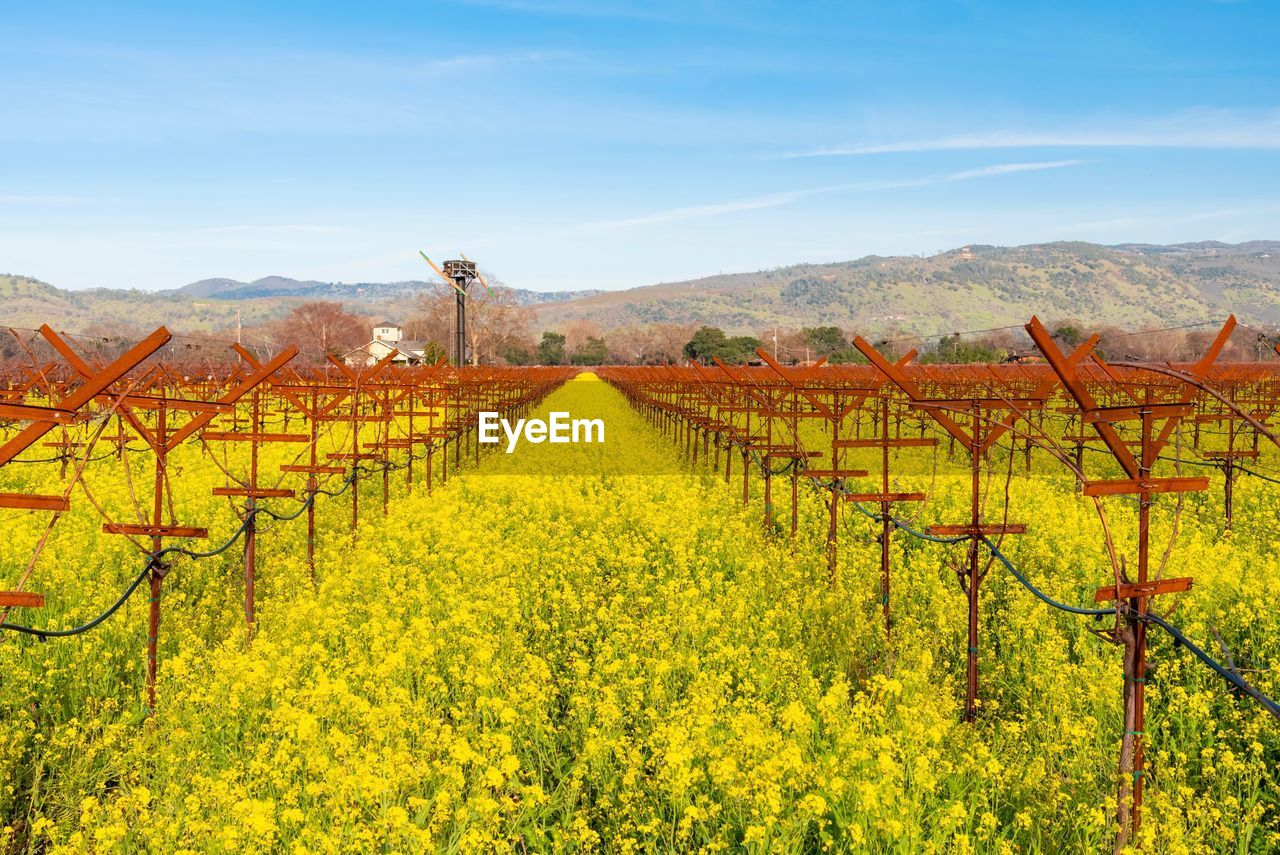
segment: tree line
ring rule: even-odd
[[[756,335],[731,335],[712,325],[661,323],[606,330],[587,320],[571,320],[557,329],[537,330],[534,310],[518,304],[513,291],[491,280],[491,290],[474,289],[468,298],[467,348],[471,364],[542,365],[667,364],[687,361],[741,363],[758,361],[757,348],[762,348],[784,364],[806,364],[822,359],[834,364],[865,361],[851,343],[853,332],[836,325],[758,330]],[[328,356],[346,359],[370,343],[373,325],[385,319],[351,312],[335,301],[312,301],[295,306],[284,318],[243,328],[245,345],[273,348],[296,343],[303,361],[320,362]],[[895,358],[914,348],[921,363],[987,363],[1035,360],[1034,349],[1020,326],[1002,329],[917,336],[896,334],[869,339],[884,355]],[[1099,328],[1068,319],[1048,325],[1065,345],[1073,346],[1095,329],[1101,334],[1098,352],[1110,360],[1192,360],[1198,358],[1213,336],[1200,328],[1136,331],[1110,326]],[[424,362],[452,356],[455,292],[442,285],[418,296],[398,322],[407,341],[423,353]],[[1276,356],[1266,335],[1236,335],[1223,357],[1239,361],[1270,359]],[[122,341],[128,332],[117,325],[106,332]],[[230,336],[232,329],[214,335]]]

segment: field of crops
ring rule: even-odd
[[[1125,727],[1121,651],[1101,635],[1118,617],[1076,615],[1047,606],[996,562],[981,589],[978,715],[965,722],[966,599],[956,580],[967,547],[907,533],[967,516],[972,476],[961,450],[946,445],[892,450],[893,489],[926,493],[892,541],[891,628],[885,628],[879,520],[841,502],[834,569],[828,565],[828,495],[801,478],[791,534],[790,477],[773,476],[769,524],[762,526],[762,469],[752,471],[744,503],[739,464],[727,477],[719,448],[692,459],[699,442],[587,373],[552,390],[533,410],[603,419],[609,433],[603,445],[522,445],[516,454],[437,452],[428,494],[424,460],[409,491],[404,470],[359,481],[360,527],[352,533],[351,489],[316,496],[314,569],[308,565],[305,520],[258,517],[254,629],[246,629],[242,548],[199,559],[174,554],[166,565],[154,708],[147,703],[146,586],[93,630],[67,638],[0,636],[0,852],[215,851],[1017,851],[1107,851],[1115,839],[1117,755]],[[1132,842],[1149,851],[1246,852],[1280,848],[1280,724],[1165,635],[1153,635],[1146,677],[1144,821]],[[1166,575],[1196,578],[1168,616],[1196,643],[1272,698],[1280,694],[1280,541],[1274,535],[1280,489],[1261,474],[1280,466],[1280,454],[1265,448],[1235,485],[1233,531],[1224,534],[1221,486],[1154,505],[1149,534]],[[146,569],[146,551],[102,530],[103,519],[128,519],[139,494],[151,495],[152,460],[136,452],[90,456],[84,464],[12,462],[0,469],[0,493],[56,495],[76,476],[86,489],[52,528],[45,513],[4,511],[0,587],[44,591],[44,608],[10,612],[11,623],[66,630],[97,615]],[[1138,536],[1123,496],[1104,519],[1057,461],[997,442],[980,464],[986,515],[1027,523],[1027,534],[1000,541],[1003,556],[1053,600],[1086,606],[1113,574],[1106,543],[1125,553]],[[182,444],[168,460],[169,518],[207,525],[214,546],[244,527],[234,502],[210,493],[248,465],[244,446]],[[297,447],[263,445],[262,469],[297,461]],[[875,469],[881,450],[852,449],[847,465]],[[330,452],[351,441],[339,428],[319,444]],[[265,500],[285,517],[302,509],[296,500]],[[824,441],[820,424],[800,431],[815,448]]]

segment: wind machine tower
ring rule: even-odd
[[[456,305],[455,344],[456,364],[460,367],[466,365],[466,301],[469,287],[472,281],[479,278],[475,262],[464,260],[446,260],[443,265],[443,276],[453,284],[456,292]]]

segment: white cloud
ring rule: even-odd
[[[296,234],[300,235],[313,234],[331,234],[349,231],[345,227],[334,225],[312,224],[280,224],[276,225],[237,225],[202,227],[189,230],[194,234],[227,234],[260,235],[266,236]]]
[[[1110,218],[1073,223],[1061,227],[1063,233],[1103,233],[1116,234],[1128,230],[1187,225],[1242,218],[1256,220],[1280,213],[1280,206],[1274,205],[1199,210],[1180,214],[1166,212],[1162,213],[1127,214]]]
[[[779,206],[791,203],[801,197],[824,191],[826,187],[810,190],[786,192],[773,195],[727,202],[677,208],[625,219],[607,220],[585,224],[582,228],[595,229],[608,229],[670,223]]]
[[[55,207],[81,204],[90,201],[83,197],[64,195],[32,194],[0,194],[0,205]]]
[[[1227,149],[1280,149],[1280,111],[1253,113],[1217,110],[1202,110],[1176,116],[1119,125],[1054,130],[1012,131],[1008,130],[824,147],[781,154],[782,159],[825,157],[858,156],[889,153],[1008,149],[1017,148],[1148,148]]]
[[[1004,163],[939,175],[908,179],[836,184],[784,192],[763,196],[725,202],[676,208],[628,218],[596,221],[580,225],[575,231],[593,231],[622,229],[640,226],[665,224],[783,206],[807,197],[840,192],[864,192],[932,186],[1023,172],[1065,168],[1084,164],[1090,161],[1077,159],[1049,161]]]
[[[946,181],[951,182],[1030,171],[1064,168],[1088,163],[1089,161],[1081,159],[1068,159],[1053,161],[1014,163],[997,164],[976,169],[957,172],[946,176]]]
[[[677,20],[690,11],[684,3],[662,3],[650,1],[637,3],[619,2],[601,2],[597,0],[508,0],[462,0],[464,5],[491,8],[511,12],[535,15],[592,18],[614,18],[644,21],[658,21],[669,22]]]

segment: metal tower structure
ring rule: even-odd
[[[472,281],[478,278],[476,264],[468,260],[446,260],[443,266],[443,275],[452,282],[456,291],[456,305],[455,346],[456,364],[460,367],[466,364],[466,301],[468,289]]]

